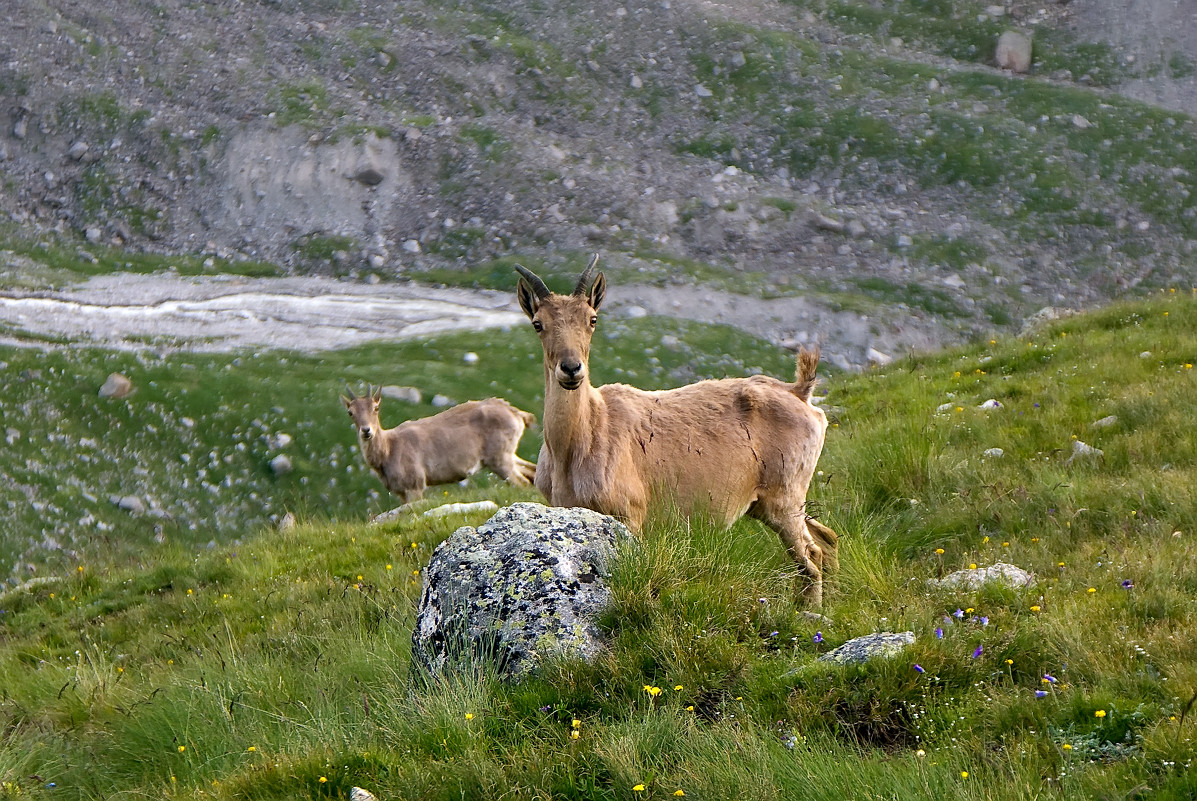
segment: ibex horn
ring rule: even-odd
[[[347,395],[350,400],[355,400],[357,396],[355,394],[350,387],[351,386],[346,382],[345,388]]]
[[[517,264],[513,267],[520,275],[528,281],[532,288],[538,299],[543,299],[549,296],[551,292],[540,277],[521,265]]]
[[[593,272],[597,264],[599,258],[599,254],[595,252],[589,264],[579,278],[572,295],[582,296],[586,294],[589,290]]]

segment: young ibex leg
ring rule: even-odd
[[[776,531],[790,556],[802,571],[804,584],[801,593],[802,599],[808,607],[817,608],[822,606],[824,553],[807,525],[807,518],[801,505],[779,509],[765,502],[759,502],[751,513]]]

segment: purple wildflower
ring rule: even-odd
[[[963,619],[965,613],[964,613],[963,609],[959,608],[952,615],[958,619]]]
[[[1134,583],[1131,580],[1127,579],[1121,582],[1122,589],[1131,589],[1134,587]]]
[[[917,672],[921,674],[925,672],[925,669],[920,665],[916,663],[916,664],[913,665],[913,669]]]
[[[1049,674],[1045,673],[1043,677],[1044,680],[1049,683],[1057,683],[1057,679]]]
[[[823,642],[823,636],[820,631],[816,631],[816,632],[812,639],[814,643],[818,644]]]
[[[983,645],[978,645],[974,651],[972,655],[974,659],[979,657],[983,652]]]
[[[1041,698],[1045,697],[1048,693],[1044,690],[1035,690],[1035,698]]]
[[[989,622],[989,620],[988,616],[983,616],[980,618],[980,622],[982,626],[988,626]]]
[[[773,630],[769,635],[769,637],[775,637],[779,635],[779,631]]]
[[[936,639],[942,639],[944,635],[943,629],[940,627],[935,628]]]

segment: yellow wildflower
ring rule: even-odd
[[[1042,608],[1038,605],[1033,605],[1030,607],[1030,611],[1035,612],[1039,612]]]
[[[473,713],[466,713],[464,718],[468,721],[473,719],[474,717]]]
[[[637,784],[632,788],[633,792],[644,792],[646,788],[644,784]]]
[[[1098,710],[1094,713],[1096,718],[1104,718],[1106,715],[1106,711],[1104,710]]]

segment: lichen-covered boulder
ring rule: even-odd
[[[818,661],[834,662],[838,664],[848,664],[861,663],[875,657],[890,658],[896,656],[915,642],[914,632],[907,631],[898,633],[883,632],[857,637],[818,657]]]
[[[627,529],[613,518],[586,509],[553,508],[531,503],[518,503],[500,510],[480,527],[462,527],[437,547],[425,572],[423,590],[412,639],[413,662],[436,675],[458,660],[481,656],[493,660],[501,675],[522,675],[546,655],[563,654],[592,658],[602,649],[595,619],[611,598],[606,580],[617,540],[628,535]]]
[[[1003,583],[1015,588],[1028,586],[1035,580],[1033,575],[1014,565],[1000,562],[985,568],[958,570],[940,579],[928,579],[930,585],[948,588],[960,588],[975,590],[988,583]]]

